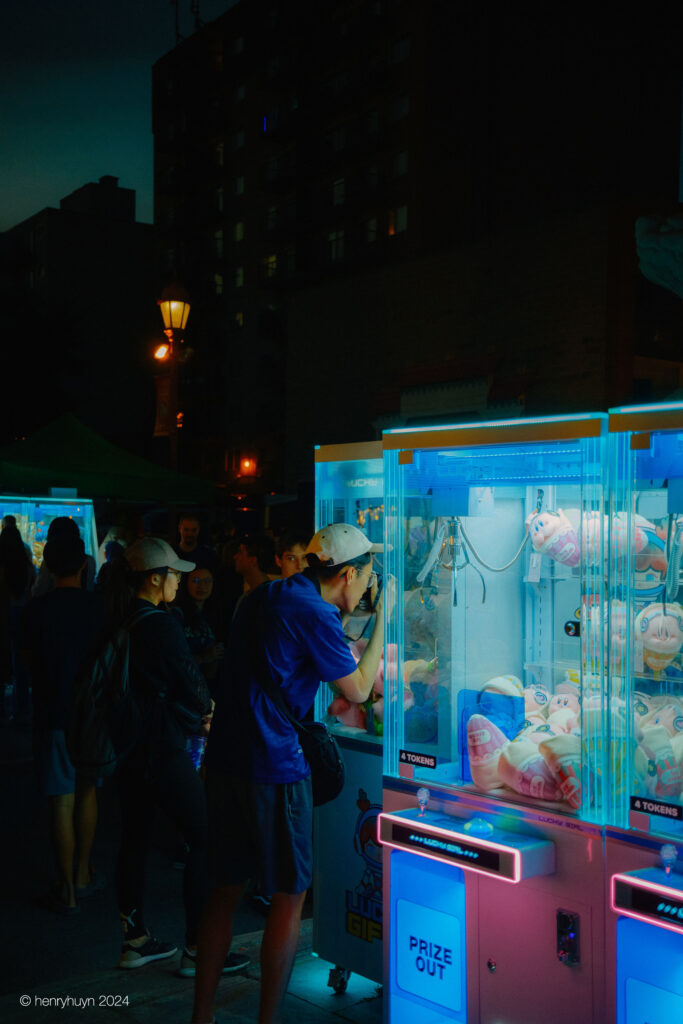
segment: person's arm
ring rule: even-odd
[[[362,703],[369,698],[378,670],[383,650],[384,634],[384,598],[385,590],[382,591],[375,607],[376,617],[375,623],[371,636],[354,672],[332,682],[348,700],[357,703]]]

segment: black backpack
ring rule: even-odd
[[[108,636],[92,656],[84,660],[73,683],[66,730],[66,743],[69,756],[75,768],[92,779],[111,775],[137,742],[141,732],[141,711],[131,692],[129,682],[129,656],[130,630],[143,618],[158,611],[155,607],[138,609],[118,630]]]

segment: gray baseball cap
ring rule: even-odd
[[[196,567],[195,563],[181,559],[167,542],[159,538],[153,537],[145,537],[136,541],[124,551],[124,555],[134,573],[166,567],[184,572],[192,571]]]

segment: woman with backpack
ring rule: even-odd
[[[155,939],[147,928],[145,917],[145,869],[153,807],[158,806],[168,813],[182,834],[188,848],[183,884],[186,925],[186,945],[178,974],[193,977],[198,924],[207,892],[207,819],[204,787],[185,748],[188,735],[208,732],[212,705],[206,682],[189,649],[181,625],[166,607],[175,597],[182,573],[196,568],[193,563],[181,559],[165,541],[147,536],[130,545],[108,575],[106,598],[111,628],[119,628],[134,619],[129,635],[129,675],[131,692],[139,710],[138,737],[131,737],[132,748],[118,770],[122,834],[116,872],[117,895],[124,936],[119,967],[129,969],[175,955],[175,945]],[[223,972],[241,970],[249,961],[245,957],[229,954]]]

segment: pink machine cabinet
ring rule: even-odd
[[[606,695],[605,640],[607,513],[606,508],[607,416],[598,414],[385,432],[384,439],[386,569],[396,580],[397,603],[388,615],[385,658],[385,731],[383,812],[378,829],[384,849],[385,1014],[391,1024],[454,1021],[470,1024],[605,1024],[605,866],[603,846],[609,752],[605,740]]]
[[[683,1019],[683,725],[683,578],[683,403],[611,410],[609,417],[610,478],[610,539],[608,641],[603,657],[607,665],[610,788],[606,816],[605,864],[607,881],[606,940],[607,954],[606,1019],[621,1024],[668,1024]]]

